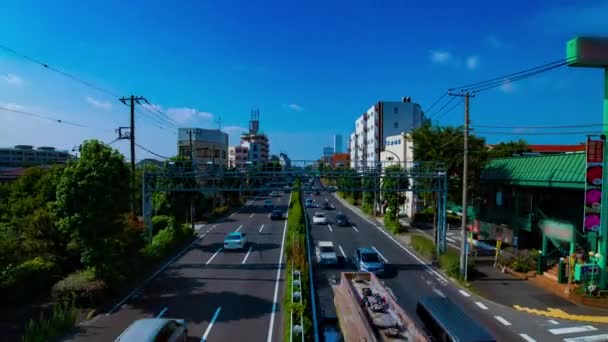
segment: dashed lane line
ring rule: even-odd
[[[459,293],[464,296],[466,297],[470,297],[471,295],[465,291],[463,290],[459,290]]]
[[[359,232],[359,230],[354,226],[352,226],[352,229],[356,231],[354,232]]]
[[[599,335],[586,336],[571,338],[567,338],[562,341],[567,342],[603,342],[608,341],[608,334],[603,334]]]
[[[245,256],[242,262],[242,264],[245,264],[253,248],[253,246],[251,246]]]
[[[389,261],[384,256],[376,247],[372,245],[372,249],[377,252],[379,256],[383,259],[385,263],[388,263]]]
[[[523,338],[525,341],[530,342],[535,342],[537,341],[529,336],[530,335],[524,334],[519,334],[519,336]]]
[[[484,303],[479,302],[475,302],[476,305],[483,310],[488,310],[488,307],[483,304]]]
[[[164,307],[157,315],[156,318],[160,318],[165,314],[168,309],[168,307]]]
[[[259,233],[261,233],[264,227],[264,224],[262,224],[259,230]]]
[[[249,217],[249,218],[253,218],[255,215],[255,213],[252,213]]]
[[[558,325],[559,323],[558,321],[554,320],[548,320],[546,321],[554,325]]]
[[[330,232],[333,232],[333,230],[330,224],[327,225],[327,226]]]
[[[592,326],[588,325],[584,326],[579,326],[563,328],[550,329],[548,330],[551,334],[555,335],[570,334],[576,333],[589,332],[598,330],[598,329]]]
[[[220,247],[208,260],[205,264],[206,265],[207,265],[221,252],[223,248]]]
[[[239,232],[243,227],[243,225],[241,225],[237,228],[236,232]]]
[[[438,289],[434,287],[433,286],[433,291],[439,295],[441,297],[446,298],[446,296]]]
[[[202,342],[206,342],[209,334],[210,333],[213,326],[218,317],[221,310],[221,307],[218,307],[215,312],[212,318],[203,335],[200,341]]]
[[[504,317],[498,316],[494,316],[495,319],[501,323],[506,326],[510,326],[512,324],[503,318]]]
[[[338,246],[341,253],[344,258],[346,258],[346,255],[341,245]]]

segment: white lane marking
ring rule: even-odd
[[[352,226],[352,230],[353,229],[357,232],[359,232],[359,230],[354,226]]]
[[[341,245],[338,246],[340,251],[342,255],[342,256],[346,258],[346,255]]]
[[[457,243],[457,241],[449,237],[446,237],[446,240],[451,241],[449,242]]]
[[[156,318],[160,318],[165,314],[168,309],[168,307],[164,307],[157,315]]]
[[[253,248],[253,246],[251,246],[245,256],[242,262],[242,264],[246,264],[245,263],[247,260]]]
[[[200,341],[203,342],[205,342],[214,324],[218,317],[221,310],[221,307],[218,307],[215,312],[212,318],[203,335]]]
[[[170,265],[183,255],[196,243],[207,234],[203,233],[195,238],[190,244],[185,247],[176,255],[166,263],[162,266],[154,273],[143,281],[140,286],[131,291],[131,292],[114,306],[111,310],[106,313],[106,317],[112,314],[117,310],[122,307],[125,302],[129,299],[136,293],[137,293],[149,282],[157,276],[162,272]]]
[[[556,325],[560,324],[558,321],[554,320],[548,320],[548,322],[554,325]]]
[[[475,302],[476,305],[483,310],[488,310],[488,307],[483,304],[484,303],[479,302]]]
[[[264,227],[264,224],[262,224],[259,230],[260,234],[261,233]]]
[[[586,336],[581,337],[571,338],[567,338],[562,341],[567,342],[603,342],[608,341],[608,334],[604,334],[600,335]]]
[[[377,252],[379,256],[383,259],[385,263],[388,263],[389,262],[383,255],[376,247],[372,245],[372,249]]]
[[[255,213],[253,213],[248,217],[253,218],[255,215]]]
[[[236,232],[239,232],[243,227],[243,225],[241,225],[237,228]]]
[[[440,296],[444,298],[446,298],[446,296],[438,289],[433,287],[433,291],[439,295]]]
[[[377,226],[374,226],[381,232],[394,242],[399,247],[407,253],[413,258],[428,269],[436,277],[442,281],[448,284],[448,280],[430,266],[416,255],[410,251],[405,247],[397,240],[383,229]],[[365,217],[360,214],[353,209],[350,209],[351,205],[347,203],[349,209],[360,217],[365,219]]]
[[[418,228],[415,229],[415,230],[421,233],[426,234],[426,232]]]
[[[236,212],[233,213],[229,216],[230,217],[234,216]]]
[[[470,294],[463,290],[459,290],[460,294],[461,294],[466,297],[470,297]]]
[[[205,264],[206,265],[208,265],[217,255],[218,254],[222,251],[222,250],[221,246],[210,258]]]
[[[512,324],[503,318],[504,317],[498,316],[494,316],[495,319],[501,323],[506,326],[510,326]]]
[[[327,226],[330,232],[333,232],[333,230],[331,226],[331,225],[328,224]]]
[[[275,318],[275,314],[277,310],[277,305],[279,288],[279,284],[280,278],[283,259],[285,239],[287,228],[287,221],[288,213],[287,211],[286,219],[284,224],[280,254],[279,261],[277,267],[277,272],[275,284],[274,294],[270,320],[268,329],[268,333],[267,342],[272,342],[274,322]],[[291,203],[291,195],[290,193],[289,203]]]
[[[269,213],[267,217],[268,218],[272,217],[271,216],[271,213]]]
[[[525,341],[530,342],[535,342],[537,341],[529,336],[530,335],[524,334],[519,334]]]
[[[216,228],[216,225],[213,225],[212,228]]]
[[[589,325],[586,326],[582,326],[563,328],[549,329],[548,331],[553,334],[556,335],[566,334],[577,333],[595,331],[599,329]]]

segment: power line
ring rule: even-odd
[[[581,128],[602,127],[608,125],[608,124],[592,124],[570,125],[552,125],[550,126],[546,125],[518,126],[496,125],[477,125],[477,124],[473,127],[484,128],[495,128],[518,129],[552,129],[575,128]]]
[[[170,159],[170,157],[166,157],[158,154],[138,144],[136,144],[137,147],[141,149],[158,157],[165,159]]]
[[[20,53],[4,45],[0,44],[0,48],[22,58],[39,65],[45,68],[62,75],[71,79],[87,86],[94,89],[107,94],[115,98],[120,96],[104,88],[102,88],[90,82],[80,78],[74,75],[54,67],[46,63],[36,59]]]
[[[437,115],[437,113],[440,113],[449,105],[456,99],[455,97],[451,97],[450,100],[445,103],[439,110],[435,111],[435,114],[431,115],[429,114],[428,118],[432,118],[433,115]]]
[[[602,132],[594,131],[582,131],[576,132],[572,131],[564,132],[494,132],[476,131],[475,133],[480,135],[484,134],[485,135],[596,135],[603,134]]]
[[[479,87],[483,86],[487,83],[493,82],[498,80],[502,80],[513,77],[523,74],[535,71],[539,69],[542,69],[546,67],[552,66],[563,63],[568,61],[570,59],[560,59],[555,61],[538,66],[502,76],[479,82],[468,84],[462,86],[450,88],[451,91],[463,90],[472,89],[472,87]]]
[[[94,127],[74,122],[56,118],[44,115],[33,113],[21,110],[14,109],[0,106],[0,110],[2,110],[20,114],[47,120],[57,123],[74,126],[76,127],[87,128],[94,128]],[[95,129],[99,129],[96,126]],[[106,130],[108,129],[104,129],[102,130]]]
[[[489,83],[481,87],[474,90],[476,93],[487,90],[509,83],[524,79],[546,72],[563,66],[568,64],[568,62],[563,62],[563,63],[548,67],[529,73],[515,77],[502,80],[503,81],[498,81],[491,83]]]
[[[446,96],[448,95],[448,92],[444,92],[440,97],[436,99],[430,107],[424,110],[425,113],[427,113],[438,103]]]
[[[171,119],[167,113],[158,109],[158,108],[153,105],[145,98],[144,97],[144,102],[149,106],[141,106],[148,111],[152,112],[148,107],[152,108],[155,112],[159,114],[162,118],[170,123],[176,127],[180,126],[179,125],[175,120]]]
[[[464,101],[464,97],[463,99],[455,104],[447,110],[445,112],[441,113],[437,116],[436,115],[435,120],[439,120],[439,118],[440,118],[450,113],[451,113],[452,110],[463,103]]]

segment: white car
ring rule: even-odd
[[[327,218],[324,213],[320,212],[316,212],[313,216],[313,224],[326,224],[327,222]]]
[[[333,242],[329,241],[319,241],[316,247],[315,251],[317,262],[320,264],[329,264],[334,265],[338,264],[338,258],[334,248]]]
[[[227,234],[224,240],[224,249],[227,250],[236,250],[243,249],[246,247],[247,243],[247,236],[245,233],[237,232],[234,232]]]

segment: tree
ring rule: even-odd
[[[385,222],[396,223],[398,224],[399,197],[399,193],[394,190],[406,190],[409,186],[409,181],[402,167],[398,165],[393,165],[385,168],[385,176],[382,180],[382,184],[383,196],[388,205],[385,215]]]
[[[57,189],[57,200],[55,206],[55,214],[60,217],[59,224],[60,229],[71,237],[81,247],[81,261],[85,266],[93,268],[97,275],[103,279],[112,271],[112,261],[119,257],[119,251],[115,248],[119,242],[116,238],[124,229],[123,214],[129,210],[129,169],[122,155],[117,151],[97,140],[89,140],[82,144],[81,155],[79,159],[68,164],[61,175]]]
[[[531,151],[527,142],[522,139],[516,141],[502,142],[493,146],[488,152],[488,156],[490,159],[497,158],[511,157],[514,154],[518,154]]]

